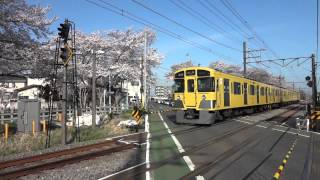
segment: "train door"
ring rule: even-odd
[[[247,105],[248,104],[247,100],[248,102],[248,98],[247,91],[248,93],[247,89],[248,87],[247,83],[244,83],[244,105]]]
[[[257,104],[259,104],[259,86],[257,86]]]
[[[191,107],[195,107],[196,105],[196,99],[195,84],[195,79],[189,79],[188,77],[187,82],[187,90],[185,100],[186,106]]]
[[[229,79],[224,79],[224,106],[227,107],[225,106],[230,106],[230,90],[229,83]]]
[[[266,103],[268,103],[268,95],[269,91],[268,87],[266,87],[265,92],[266,99]]]

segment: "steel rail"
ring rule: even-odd
[[[81,146],[73,148],[56,151],[38,155],[24,157],[22,158],[16,159],[0,162],[0,170],[10,167],[15,166],[21,166],[25,164],[55,158],[72,154],[79,152],[86,151],[97,148],[100,148],[104,146],[109,146],[116,143],[121,137],[118,137],[116,138],[98,143]],[[131,135],[125,136],[126,138],[134,136],[141,135],[142,134],[133,134],[135,135]]]
[[[258,139],[256,139],[256,136],[252,136],[248,138],[244,141],[232,147],[218,156],[214,159],[200,166],[186,175],[180,178],[181,180],[185,180],[193,178],[198,175],[205,173],[209,171],[219,163],[228,159],[236,153],[240,151],[242,149],[248,146],[253,147],[261,142],[268,134],[261,137]],[[281,120],[285,120],[290,118],[300,111],[294,109],[296,109],[300,107],[298,105],[298,107],[282,113],[285,117],[281,116]],[[228,165],[241,158],[246,152],[250,150],[250,148],[246,148],[246,151],[245,151],[239,155],[236,159],[228,164]],[[277,144],[284,135],[284,133],[283,133],[272,146],[273,147]],[[275,125],[275,124],[271,124],[267,129],[272,129]],[[274,117],[270,118],[271,119],[277,118],[279,116]],[[219,171],[212,177],[214,177],[219,173]],[[267,153],[270,154],[270,151]],[[261,133],[257,133],[255,134],[259,134]],[[287,133],[287,131],[284,132]]]
[[[184,157],[182,156],[186,156],[202,149],[209,145],[211,145],[220,141],[226,138],[234,135],[244,130],[255,126],[263,122],[269,122],[267,121],[274,118],[277,116],[285,114],[288,111],[281,113],[267,119],[256,122],[252,124],[247,124],[230,130],[226,132],[222,135],[217,137],[215,136],[208,139],[207,139],[205,143],[201,143],[196,145],[192,148],[186,149],[186,151],[182,153],[177,153],[173,155],[166,159],[159,161],[155,162],[151,162],[150,167],[151,168],[144,168],[141,170],[137,168],[142,168],[139,166],[132,169],[137,169],[132,173],[134,174],[128,174],[128,172],[123,173],[109,178],[110,179],[121,179],[132,178],[133,176],[137,176],[147,171],[153,170],[163,166],[164,165],[179,159]],[[294,110],[294,108],[298,108],[297,107],[293,107]],[[292,108],[290,108],[289,111],[292,109]]]
[[[76,155],[51,162],[46,162],[39,164],[38,164],[31,166],[25,167],[18,169],[13,170],[9,172],[1,173],[0,175],[1,179],[7,180],[8,179],[15,179],[19,177],[23,176],[40,172],[40,171],[61,167],[67,164],[71,164],[79,162],[84,160],[91,159],[95,157],[106,155],[112,153],[121,151],[129,149],[136,147],[136,145],[132,144],[123,144],[118,146],[110,148],[82,154],[80,155]]]

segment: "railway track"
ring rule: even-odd
[[[205,142],[197,144],[192,147],[185,149],[185,152],[175,154],[166,159],[159,161],[150,163],[150,168],[143,168],[140,166],[135,167],[131,171],[122,173],[112,177],[108,178],[109,179],[126,179],[141,175],[142,173],[159,168],[169,163],[175,162],[177,160],[184,157],[192,154],[200,150],[205,148],[210,145],[217,143],[227,138],[237,134],[244,131],[245,130],[255,126],[263,122],[268,122],[278,117],[274,116],[265,120],[259,121],[252,124],[248,124],[242,125],[239,127],[229,130],[223,134],[219,136],[216,136],[208,138]],[[254,144],[259,143],[259,141],[255,139],[253,138],[255,137],[250,137],[243,142],[239,145],[235,145],[238,147],[235,149],[239,150],[246,145],[254,143]],[[291,117],[285,117],[286,114],[289,115],[288,111],[292,112],[289,116],[293,116],[295,113],[294,114],[291,108],[287,111],[279,114],[276,116],[284,116],[282,117],[288,119]],[[235,152],[234,148],[233,150],[227,151],[231,154]],[[273,127],[277,124],[273,123],[272,123],[269,128]],[[193,173],[190,177],[190,178],[194,178],[194,174]],[[299,111],[295,110],[293,110],[297,113]],[[229,156],[225,156],[226,159]],[[230,151],[234,152],[230,153]],[[224,159],[220,159],[221,161]]]
[[[15,179],[19,177],[31,174],[38,173],[44,170],[52,169],[64,166],[65,165],[75,163],[100,156],[107,155],[111,153],[117,152],[133,148],[138,146],[136,144],[130,143],[125,144],[120,142],[121,137],[94,144],[73,148],[39,155],[21,158],[22,159],[11,160],[0,163],[0,175],[1,179]],[[162,161],[158,162],[151,163],[151,167],[148,169],[144,169],[141,171],[136,171],[136,175],[144,172],[150,170],[158,168],[166,164],[181,158],[186,155],[191,154],[199,150],[204,148],[209,145],[216,143],[226,138],[236,134],[244,130],[254,126],[262,122],[260,121],[250,125],[244,125],[234,129],[230,130],[224,134],[218,137],[211,137],[204,143],[197,145],[193,148],[187,149],[185,153],[175,155],[169,158]],[[206,127],[194,127],[192,128],[179,130],[172,132],[175,134],[181,134],[202,129]],[[133,139],[134,141],[138,136],[138,140],[139,139],[146,134],[141,133],[132,135],[125,136],[127,140]],[[294,115],[293,110],[290,110],[279,115],[283,116],[282,120],[291,114],[292,116]],[[161,138],[167,136],[167,134],[152,137],[151,140]],[[225,121],[214,125],[219,125],[222,123],[226,123],[231,121]],[[277,117],[273,117],[269,119],[263,121],[269,121]]]
[[[38,173],[44,170],[52,169],[61,167],[65,165],[70,164],[77,163],[81,161],[90,159],[129,149],[136,147],[138,146],[133,143],[123,143],[118,141],[124,138],[119,137],[113,139],[98,143],[58,151],[17,159],[5,161],[0,163],[0,175],[1,179],[15,179],[22,176]],[[141,139],[141,136],[145,136],[143,132],[138,134],[124,136],[128,139]]]
[[[233,163],[238,160],[249,151],[254,147],[260,143],[266,138],[268,138],[269,134],[264,134],[263,136],[257,139],[256,136],[252,137],[248,137],[247,139],[236,145],[227,150],[228,151],[223,152],[218,156],[212,160],[198,167],[193,171],[182,177],[181,176],[181,180],[193,179],[196,175],[204,174],[214,168],[219,164],[224,161],[230,161],[223,167],[216,167],[221,170],[217,170],[210,178],[214,178],[224,170],[226,166],[230,166]],[[301,107],[297,106],[289,110],[278,115],[279,116],[272,117],[264,121],[274,121],[284,123],[282,122],[286,121],[291,118],[298,113]],[[247,174],[243,179],[247,179],[249,177],[268,159],[272,154],[273,149],[279,142],[288,131],[290,128],[288,127],[286,131],[281,134],[272,145],[269,149],[262,161]],[[271,129],[277,124],[272,124],[266,129]],[[240,152],[242,149],[246,149],[244,151]],[[263,133],[256,133],[257,135]]]

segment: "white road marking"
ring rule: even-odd
[[[142,134],[145,132],[140,132],[138,133],[132,133],[124,135],[117,136],[113,137],[109,137],[105,139],[107,140],[113,140],[113,139],[125,137],[134,135],[138,134]]]
[[[118,142],[126,144],[133,144],[139,146],[145,145],[148,143],[144,142],[146,143],[138,143],[138,141],[124,141],[123,138],[119,140],[118,141]]]
[[[280,125],[282,126],[286,124],[286,122],[284,122]]]
[[[235,121],[242,122],[243,123],[250,124],[250,125],[254,123],[252,123],[240,120],[235,119]],[[285,130],[278,129],[276,128],[272,128],[272,130],[283,132],[285,132]],[[300,136],[309,138],[310,136],[299,133]],[[263,128],[268,128],[266,126],[260,125],[255,125],[255,126]],[[298,134],[295,132],[289,131],[286,133],[293,134]],[[279,125],[278,125],[278,127],[284,127]],[[314,131],[313,133],[315,133]],[[320,134],[319,132],[318,134]]]
[[[308,131],[314,134],[320,135],[320,133],[312,131]],[[306,132],[306,131],[305,130],[305,132]]]
[[[179,152],[181,153],[185,152],[185,151],[182,146],[181,144],[176,137],[172,132],[167,124],[163,119],[163,118],[159,111],[158,114],[165,127],[173,140],[178,149]],[[183,156],[183,158],[190,170],[190,171],[194,171],[195,167],[194,163],[192,161],[189,156]],[[196,179],[199,180],[204,180],[204,177],[202,176],[196,176]]]
[[[285,132],[285,130],[278,129],[276,128],[272,128],[272,130],[283,132]],[[301,136],[309,138],[310,136],[305,135],[298,133],[299,136]],[[292,134],[296,134],[294,135],[298,134],[296,132],[289,131],[286,133]]]
[[[268,127],[261,125],[256,125],[257,127],[266,128]]]
[[[235,121],[236,121],[248,124],[253,124],[251,123],[246,121],[235,119]]]
[[[146,167],[147,169],[150,168],[150,141],[149,141],[151,137],[150,130],[148,119],[148,114],[146,114],[145,119],[145,132],[147,132],[146,147]],[[150,180],[151,178],[150,171],[146,171],[146,180]]]
[[[111,177],[122,173],[130,170],[143,165],[147,163],[145,162],[139,164],[138,165],[132,166],[128,168],[117,172],[101,178],[97,180],[104,180]]]

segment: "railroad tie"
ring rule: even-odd
[[[281,176],[282,171],[283,173],[284,168],[288,161],[290,157],[290,156],[292,153],[297,142],[298,138],[296,138],[289,150],[285,156],[285,157],[282,162],[282,163],[278,168],[276,172],[274,173],[273,178],[275,180],[279,180]],[[298,134],[297,135],[298,137]]]

